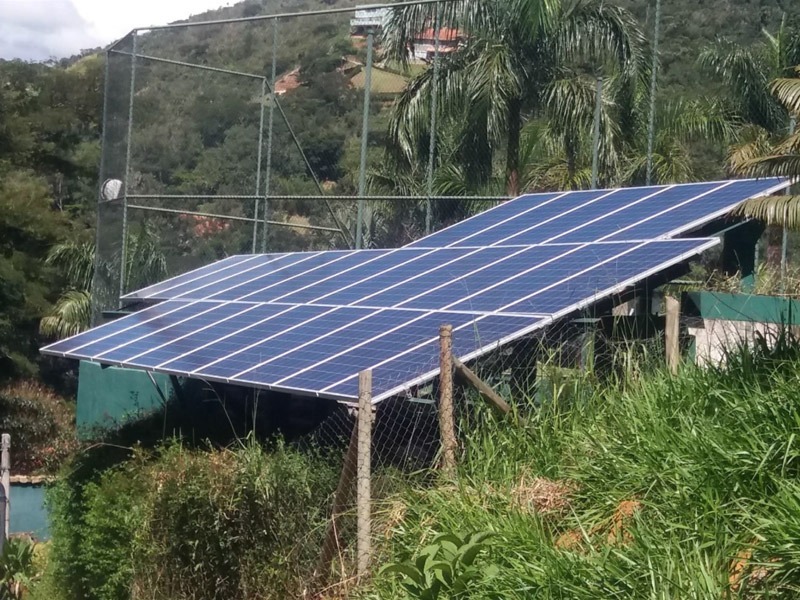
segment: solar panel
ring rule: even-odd
[[[412,243],[408,247],[496,246],[514,244],[530,244],[560,242],[586,242],[670,238],[693,230],[729,212],[746,199],[775,192],[790,186],[790,180],[778,178],[767,178],[756,180],[733,180],[721,182],[570,192],[559,194],[535,194],[522,196]]]
[[[504,341],[535,329],[547,317],[457,313],[352,307],[199,301],[191,302],[173,300],[162,303],[42,349],[45,353],[216,381],[236,383],[274,390],[300,392],[340,400],[353,400],[357,395],[357,380],[349,376],[366,368],[373,368],[373,397],[376,402],[397,393],[396,389],[414,379],[424,380],[435,375],[439,326],[446,323],[454,325],[453,350],[461,356],[477,356],[491,350]]]
[[[279,302],[298,304],[352,305],[381,308],[413,308],[421,310],[458,310],[470,312],[496,312],[516,300],[518,312],[538,314],[555,312],[567,298],[569,306],[583,297],[661,265],[684,252],[695,253],[716,241],[676,240],[472,248],[404,248],[395,250],[298,253],[289,262],[286,257],[262,256],[261,260],[240,262],[220,272],[198,276],[190,282],[169,286],[165,284],[128,295],[129,299]]]
[[[373,397],[376,402],[436,376],[438,326],[447,323],[454,325],[454,353],[467,361],[543,326],[559,316],[626,287],[638,279],[673,265],[718,243],[716,239],[542,245],[538,246],[303,253],[292,255],[265,255],[249,260],[230,260],[210,271],[207,267],[148,289],[165,300],[132,315],[44,348],[45,353],[216,381],[309,394],[341,400],[355,400],[358,371],[373,369]]]
[[[429,380],[438,373],[438,326],[447,323],[454,326],[454,355],[468,361],[682,262],[719,242],[715,239],[673,239],[725,214],[746,198],[772,193],[789,185],[787,180],[769,179],[525,195],[398,250],[331,251],[235,256],[126,295],[125,300],[157,303],[138,312],[42,349],[44,353],[222,382],[355,401],[359,371],[373,370],[373,397],[376,402]]]

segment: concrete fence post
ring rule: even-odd
[[[10,518],[10,457],[11,439],[10,434],[3,434],[0,437],[0,487],[2,487],[2,494],[0,514],[2,514],[3,534],[1,537],[7,539],[9,534]]]
[[[455,424],[453,398],[453,367],[452,344],[452,325],[443,325],[440,329],[440,371],[439,394],[439,420],[442,449],[442,468],[445,474],[452,477],[455,473],[456,467],[456,447]]]
[[[372,399],[372,373],[369,369],[359,373],[359,405],[357,421],[358,427],[358,454],[356,488],[357,510],[357,573],[359,577],[364,577],[368,572],[371,550],[371,456],[373,412]]]

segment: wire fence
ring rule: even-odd
[[[510,427],[532,427],[538,411],[545,406],[566,406],[579,401],[596,385],[646,376],[648,365],[663,365],[671,353],[666,349],[672,343],[685,351],[690,342],[685,322],[680,323],[676,300],[664,296],[649,296],[618,303],[611,314],[600,317],[587,316],[559,321],[463,364],[451,353],[452,327],[441,327],[437,366],[443,372],[433,380],[407,389],[405,394],[365,407],[372,414],[368,451],[357,443],[362,426],[359,414],[365,406],[340,405],[298,443],[304,448],[327,448],[344,456],[340,485],[333,502],[329,546],[322,551],[321,574],[329,573],[332,562],[339,561],[338,578],[348,580],[341,573],[364,573],[355,565],[367,563],[403,515],[392,515],[392,507],[380,504],[380,514],[373,514],[366,523],[357,516],[365,504],[369,508],[396,492],[397,472],[423,479],[439,476],[456,479],[457,467],[477,423],[492,411]],[[354,541],[363,538],[363,527],[367,527],[371,542],[365,547]],[[366,497],[358,489],[362,477],[370,478]],[[358,470],[364,460],[369,470]]]
[[[241,6],[241,17],[134,30],[107,50],[97,240],[97,271],[92,291],[97,321],[102,311],[118,309],[120,296],[146,282],[147,277],[133,249],[145,241],[163,255],[170,276],[228,255],[241,253],[400,246],[507,198],[503,190],[478,192],[451,183],[443,156],[453,150],[437,122],[437,86],[419,100],[420,138],[412,154],[400,152],[390,127],[399,100],[412,84],[427,73],[438,75],[442,59],[464,42],[461,34],[441,25],[439,18],[446,1],[421,0],[381,6],[337,8],[289,14],[258,4]],[[417,7],[406,57],[390,53],[386,29],[393,11]],[[308,51],[308,35],[316,37],[319,45]]]

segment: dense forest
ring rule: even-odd
[[[530,44],[517,19],[497,9],[500,39],[488,30],[467,34],[463,49],[443,60],[442,81],[468,81],[480,102],[464,108],[465,92],[450,84],[441,98],[433,192],[450,195],[491,195],[590,185],[594,71],[601,70],[607,80],[603,101],[600,178],[603,185],[626,185],[644,182],[649,75],[654,2],[582,2],[563,3],[559,16],[568,32],[569,19],[606,19],[611,36],[569,51],[555,35]],[[43,333],[62,336],[84,321],[94,252],[105,54],[98,51],[45,63],[0,61],[0,343],[0,378],[47,376],[49,367],[37,356],[42,318],[50,316]],[[757,98],[771,98],[767,84],[800,59],[796,24],[800,5],[786,0],[665,0],[663,10],[654,178],[661,182],[716,178],[726,175],[728,149],[749,140],[755,125],[772,136],[789,128],[788,113],[773,106],[746,106]],[[276,110],[270,194],[356,194],[363,92],[357,76],[366,57],[365,40],[349,36],[349,12],[338,15],[280,19],[276,41],[270,21],[148,32],[138,36],[137,53],[269,76],[273,47],[285,121]],[[137,64],[130,193],[246,196],[256,193],[260,84],[257,79],[194,70],[168,63],[139,60]],[[403,53],[414,33],[430,16],[398,10],[379,43],[370,117],[369,191],[379,194],[424,195],[428,147],[427,116],[431,68],[405,65]],[[131,214],[129,254],[141,264],[129,270],[126,288],[235,252],[250,252],[253,234],[251,222],[138,212]],[[131,39],[118,43],[109,65],[109,130],[105,174],[118,177],[126,149],[118,130],[127,117]],[[286,223],[355,229],[355,212],[351,202],[279,199],[270,203],[270,220]],[[420,206],[414,203],[372,203],[366,215],[368,244],[397,245],[421,233]],[[193,21],[356,5],[336,0],[250,0],[193,17]],[[300,228],[269,227],[267,248],[274,250],[343,246],[349,236]],[[150,199],[149,205],[252,218],[253,202],[213,198],[188,201]],[[448,223],[476,207],[457,202],[437,204],[436,223]],[[757,67],[745,91],[735,68],[749,57]],[[403,93],[388,93],[380,87],[380,76],[409,81]],[[514,67],[506,74],[489,70],[499,56]],[[499,48],[506,54],[490,57],[483,48]],[[541,58],[541,69],[529,68],[533,54]],[[115,242],[109,242],[103,258],[111,260]]]

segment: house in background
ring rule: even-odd
[[[411,51],[411,60],[418,63],[425,62],[431,62],[435,56],[436,36],[436,32],[434,28],[427,28],[420,33],[415,39]],[[440,29],[438,34],[439,42],[439,52],[442,54],[447,54],[456,50],[464,41],[465,37],[463,33],[456,29],[444,27]]]

